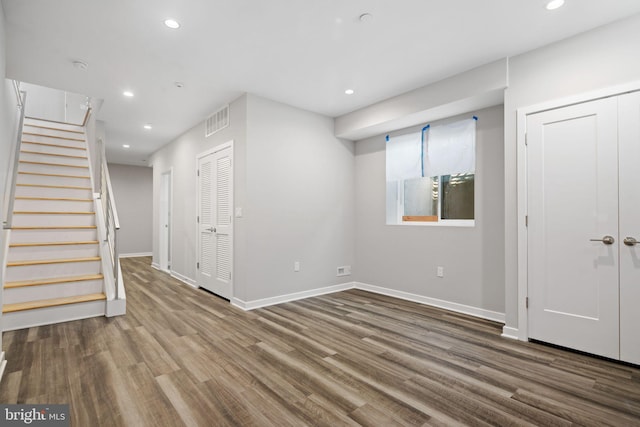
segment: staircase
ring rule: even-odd
[[[12,226],[10,233],[3,293],[3,330],[9,330],[105,315],[106,308],[103,275],[85,133],[83,127],[25,118],[16,184]]]

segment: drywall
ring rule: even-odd
[[[108,167],[121,228],[118,235],[118,247],[120,255],[143,254],[152,253],[152,227],[153,205],[153,170],[145,166],[135,166],[115,164],[109,164]]]
[[[354,265],[354,142],[341,140],[334,136],[333,122],[330,118],[252,95],[248,95],[247,110],[247,204],[244,208],[244,216],[240,221],[247,223],[248,259],[246,289],[236,297],[246,302],[326,287],[351,281],[351,277],[336,277],[337,266]],[[300,262],[300,272],[294,272],[295,261]]]
[[[354,265],[354,144],[334,137],[333,119],[248,94],[230,104],[230,126],[208,138],[204,138],[204,123],[200,124],[152,155],[154,191],[153,238],[153,261],[159,264],[159,206],[161,174],[173,168],[172,271],[184,279],[194,282],[196,275],[196,155],[230,140],[234,140],[234,204],[242,210],[242,217],[234,217],[234,252],[233,297],[243,303],[320,288],[351,281],[349,277],[336,277],[337,266]],[[295,261],[300,262],[300,272],[294,272]]]
[[[6,61],[6,51],[5,26],[4,11],[0,2],[0,215],[3,221],[5,220],[5,195],[9,190],[7,187],[9,179],[8,178],[10,160],[14,151],[15,143],[15,133],[17,125],[17,112],[16,108],[17,102],[13,89],[12,82],[5,79]],[[4,267],[5,247],[8,236],[8,231],[0,228],[0,275],[2,279],[0,284],[3,284],[4,278]],[[0,350],[2,347],[2,315],[0,312]],[[2,305],[2,292],[0,292],[0,308]],[[3,361],[0,357],[0,366]]]
[[[15,144],[15,134],[17,123],[17,104],[12,83],[10,80],[5,79],[5,48],[4,15],[0,4],[0,191],[2,191],[2,197],[0,197],[0,214],[3,220],[5,219],[5,186],[7,186],[10,161],[13,155]]]
[[[234,199],[237,206],[245,206],[245,165],[246,97],[245,94],[230,104],[230,126],[206,138],[204,120],[153,154],[148,163],[153,166],[153,217],[152,224],[153,246],[153,263],[159,264],[159,223],[161,174],[173,169],[172,255],[171,271],[185,280],[195,281],[196,277],[196,156],[218,145],[233,140],[234,144]],[[244,289],[246,264],[246,227],[244,221],[235,221],[234,228],[234,289]],[[220,106],[214,106],[211,111],[215,111]]]
[[[504,90],[507,85],[508,62],[505,58],[445,79],[363,108],[336,118],[335,125],[337,136],[354,140],[359,140],[387,132],[449,117],[463,112],[476,110],[502,104]]]
[[[518,109],[539,103],[640,80],[640,14],[533,51],[511,58],[509,64],[509,87],[505,93],[505,172],[504,176],[505,196],[505,265],[506,327],[518,329],[518,300],[517,269],[518,243],[517,224],[516,114]]]
[[[26,116],[36,118],[61,122],[67,122],[65,112],[65,92],[59,90],[31,84],[27,83],[23,83],[20,88],[25,90],[29,99],[37,101],[35,102],[30,102],[26,104],[25,112]]]
[[[355,188],[356,224],[356,280],[366,284],[467,306],[490,312],[504,313],[504,241],[503,214],[503,108],[499,106],[464,114],[447,120],[477,116],[476,204],[476,221],[474,227],[399,225],[386,225],[385,134],[356,142],[356,184]],[[437,266],[444,267],[444,278],[436,277]],[[415,129],[403,129],[390,135],[406,133]]]

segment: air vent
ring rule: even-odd
[[[206,121],[205,137],[208,137],[221,130],[229,126],[229,107],[230,106],[226,105],[211,115]]]

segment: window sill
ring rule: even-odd
[[[438,221],[431,222],[408,221],[404,221],[399,223],[388,223],[385,225],[396,226],[407,226],[430,227],[475,227],[475,220],[442,220]]]

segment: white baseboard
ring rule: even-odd
[[[145,252],[143,253],[135,253],[119,254],[119,258],[128,258],[141,257],[145,257],[152,256],[152,252]]]
[[[231,304],[246,311],[288,302],[337,292],[351,289],[355,286],[353,282],[343,284],[335,285],[321,288],[273,297],[250,301],[246,302],[234,297],[231,300]]]
[[[489,310],[433,298],[358,282],[350,282],[342,284],[273,297],[250,301],[244,301],[234,297],[230,299],[231,304],[246,311],[297,300],[353,289],[358,289],[436,307],[477,317],[501,323],[505,323],[505,314]],[[517,338],[517,329],[515,337]]]
[[[504,326],[503,329],[502,337],[517,340],[519,340],[519,329],[511,327]]]
[[[377,286],[356,282],[354,288],[406,300],[436,307],[477,317],[502,323],[505,323],[505,314],[480,308],[428,297],[423,296]]]
[[[171,277],[172,277],[194,288],[199,288],[195,280],[194,280],[176,272],[172,270],[169,273]]]
[[[152,262],[151,267],[155,269],[160,271],[164,271],[164,270],[161,269],[159,264],[155,262]],[[169,273],[168,272],[168,271],[165,271],[165,272]]]

